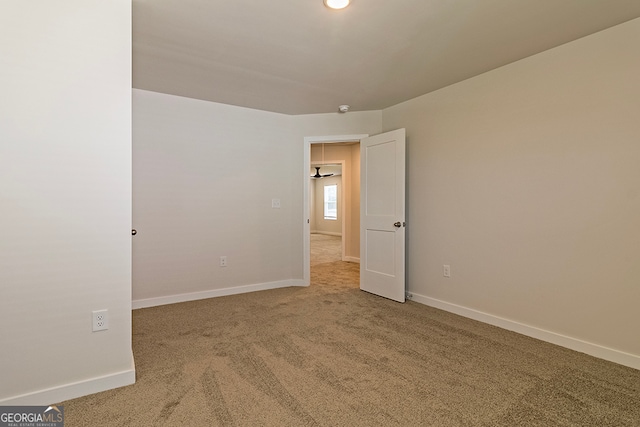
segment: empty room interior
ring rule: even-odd
[[[0,18],[0,406],[61,405],[68,425],[617,425],[640,426],[640,2],[628,0],[460,0],[355,0],[334,10],[321,0],[282,1],[68,0],[6,3]],[[390,206],[375,199],[375,187],[394,192],[396,215],[383,235],[374,231],[373,212]],[[391,267],[394,282],[404,303],[367,288],[376,266]],[[399,152],[375,151],[385,135],[396,135]],[[375,247],[395,244],[391,253]]]

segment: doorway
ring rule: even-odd
[[[311,208],[312,185],[311,172],[315,172],[315,167],[320,165],[322,174],[326,174],[321,165],[326,164],[338,164],[342,166],[342,194],[340,206],[342,227],[340,239],[341,251],[340,262],[347,261],[357,268],[359,261],[360,206],[359,202],[360,160],[360,139],[369,136],[365,134],[317,137],[306,137],[304,148],[304,165],[305,169],[304,186],[304,203],[303,212],[304,218],[303,243],[304,281],[307,286],[311,283],[311,261],[310,257],[311,247]]]
[[[314,155],[314,148],[325,148],[312,145],[309,190],[309,214],[310,232],[312,236],[311,244],[318,241],[329,242],[338,242],[339,246],[331,252],[339,251],[332,256],[338,256],[340,260],[345,260],[346,254],[346,238],[350,230],[347,230],[346,213],[350,210],[344,206],[352,204],[350,200],[346,203],[351,196],[349,191],[345,191],[345,181],[349,186],[351,181],[343,178],[343,171],[350,160],[329,161],[315,160],[319,155]],[[313,249],[311,253],[312,259],[314,254]],[[322,240],[320,235],[325,236]]]

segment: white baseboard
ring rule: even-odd
[[[360,263],[360,258],[355,257],[345,256],[343,260],[344,261],[358,263]]]
[[[613,349],[550,331],[524,324],[469,308],[433,298],[411,293],[413,301],[446,311],[521,334],[590,355],[599,358],[640,370],[640,356]]]
[[[342,235],[342,233],[337,232],[321,231],[317,230],[315,231],[311,231],[311,234],[319,234],[323,235],[336,236],[341,237]]]
[[[135,384],[135,367],[132,354],[131,359],[131,368],[124,371],[80,381],[16,396],[0,400],[0,406],[28,406],[33,405],[46,406],[87,395],[125,386]]]
[[[271,289],[295,286],[305,286],[303,279],[291,279],[286,280],[234,287],[189,293],[179,294],[144,299],[132,300],[132,309],[137,309],[157,306],[190,301],[245,293]]]

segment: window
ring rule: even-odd
[[[337,183],[332,185],[324,185],[324,219],[331,220],[337,220]]]

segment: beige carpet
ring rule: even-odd
[[[412,302],[400,304],[358,290],[358,264],[331,261],[316,264],[312,269],[312,285],[308,288],[287,288],[137,310],[133,314],[133,345],[138,380],[134,385],[64,402],[67,426],[502,426],[640,426],[640,372]]]
[[[320,264],[337,261],[341,261],[342,249],[342,244],[341,237],[314,233],[310,235],[310,263],[312,268]]]

